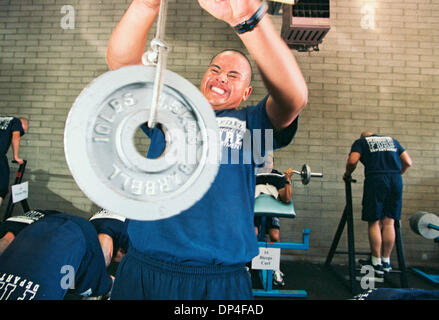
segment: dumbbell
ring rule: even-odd
[[[418,211],[410,217],[409,221],[411,229],[417,234],[427,239],[434,239],[439,237],[439,218],[436,214],[420,211]]]
[[[311,172],[311,168],[306,164],[305,163],[302,167],[302,169],[299,173],[299,171],[293,170],[293,173],[301,176],[301,178],[302,184],[307,185],[310,181],[312,177],[316,177],[320,178],[324,177],[322,173],[315,173]]]

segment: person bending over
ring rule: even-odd
[[[361,261],[362,264],[373,265],[377,278],[382,278],[386,272],[391,272],[390,257],[395,241],[395,233],[394,224],[395,220],[400,220],[401,216],[403,189],[402,175],[412,166],[412,161],[408,153],[395,138],[380,135],[365,131],[360,136],[353,144],[346,165],[346,170],[343,178],[349,180],[359,161],[364,165],[364,173],[365,177],[363,190],[362,211],[362,220],[368,222],[368,232],[371,254],[369,261]]]
[[[62,300],[67,292],[85,297],[92,296],[103,296],[109,294],[112,288],[113,280],[107,273],[103,250],[98,239],[98,235],[92,223],[81,217],[50,210],[33,210],[22,217],[11,217],[4,222],[1,227],[3,234],[13,233],[6,238],[8,242],[0,258],[0,300]]]
[[[18,118],[10,116],[0,116],[0,206],[9,191],[9,182],[10,170],[7,155],[10,146],[12,145],[13,153],[13,160],[20,164],[23,164],[23,159],[19,157],[19,153],[21,138],[27,131],[29,126],[27,119],[22,117]]]

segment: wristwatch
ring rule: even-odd
[[[266,1],[262,1],[261,5],[254,15],[247,20],[233,27],[235,31],[239,34],[244,34],[242,33],[248,32],[254,29],[255,27],[262,19],[266,13],[268,8]]]

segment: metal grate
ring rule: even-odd
[[[293,9],[292,16],[295,17],[321,18],[329,18],[330,14],[329,9],[329,0],[324,1],[324,0],[319,1],[313,0],[300,0],[297,4],[293,5]]]
[[[282,10],[283,19],[281,35],[284,40],[290,48],[302,51],[319,50],[318,46],[330,29],[330,15],[329,0],[324,1],[308,0],[301,0],[294,5],[283,5]]]
[[[292,30],[288,38],[297,40],[299,42],[313,42],[320,43],[323,38],[326,34],[327,33],[323,30],[310,30],[299,29],[295,30]]]

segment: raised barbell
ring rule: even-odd
[[[307,185],[310,181],[312,177],[316,177],[320,178],[324,177],[322,173],[313,173],[311,170],[310,166],[306,164],[305,163],[302,167],[301,171],[293,170],[293,173],[301,176],[301,178],[302,184]]]
[[[410,217],[409,221],[411,229],[417,234],[427,239],[434,239],[439,237],[439,218],[436,214],[420,211],[418,211]]]
[[[82,91],[74,103],[67,117],[64,134],[64,147],[67,164],[76,183],[89,199],[102,208],[134,220],[157,220],[171,217],[194,205],[209,189],[218,171],[221,152],[218,136],[219,132],[215,114],[207,100],[195,86],[185,79],[174,73],[165,69],[168,46],[164,41],[167,0],[162,0],[157,24],[156,35],[151,44],[151,49],[142,56],[142,62],[149,66],[129,66],[105,73],[96,79]],[[149,159],[138,153],[134,144],[134,135],[137,128],[145,123],[152,129],[158,122],[165,138],[165,150],[157,159]],[[303,185],[309,183],[311,177],[320,175],[311,173],[310,168],[305,165],[300,173]]]
[[[219,130],[214,112],[207,100],[195,86],[181,76],[168,70],[163,70],[163,84],[158,105],[157,123],[160,123],[166,142],[165,150],[158,158],[150,159],[138,153],[134,144],[135,131],[149,119],[156,67],[143,65],[125,67],[104,73],[83,90],[75,101],[67,117],[64,135],[64,145],[66,160],[75,182],[88,198],[100,207],[134,220],[157,220],[171,217],[192,206],[208,191],[219,169],[220,149],[218,135]]]

